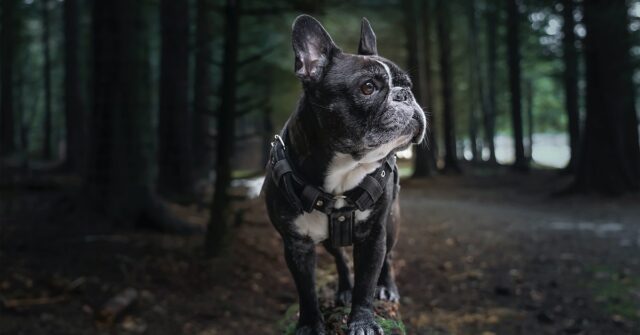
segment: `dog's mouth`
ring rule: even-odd
[[[419,110],[415,110],[411,120],[410,125],[414,128],[412,133],[413,135],[409,144],[418,144],[423,141],[426,134],[426,118],[423,111],[420,108]]]
[[[426,119],[422,110],[416,110],[413,115],[411,119],[406,126],[401,136],[399,136],[394,140],[387,144],[388,145],[394,143],[392,151],[402,151],[414,144],[418,144],[422,142],[425,136],[426,132]]]

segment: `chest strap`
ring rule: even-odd
[[[281,191],[299,214],[316,210],[324,213],[328,216],[329,224],[329,238],[335,247],[346,246],[353,244],[353,228],[355,221],[355,210],[365,211],[372,208],[382,195],[390,178],[394,178],[394,187],[393,194],[395,198],[399,177],[396,162],[396,158],[394,154],[389,155],[381,165],[376,170],[369,174],[354,188],[341,195],[336,195],[325,192],[321,188],[308,183],[295,173],[289,161],[283,139],[277,134],[271,144],[270,163],[270,173],[271,177]],[[342,199],[346,204],[339,208],[335,207],[336,202]]]

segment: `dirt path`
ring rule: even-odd
[[[591,197],[554,198],[549,194],[567,182],[551,173],[538,173],[525,177],[509,174],[502,176],[442,177],[424,181],[404,181],[402,192],[403,225],[396,255],[398,281],[402,296],[401,309],[409,334],[482,334],[639,334],[640,284],[640,200],[637,196],[614,199]],[[92,227],[96,223],[60,212],[60,208],[72,208],[68,198],[49,192],[39,194],[30,191],[14,194],[16,208],[23,208],[22,219],[11,223],[4,219],[0,232],[0,301],[37,301],[44,297],[50,303],[16,308],[0,307],[0,334],[103,334],[206,335],[277,334],[276,323],[298,298],[283,260],[280,240],[268,222],[259,199],[242,204],[248,211],[236,230],[235,242],[224,259],[209,261],[202,258],[202,237],[169,236],[151,232],[111,230],[83,231],[76,227]],[[100,320],[99,314],[106,301],[129,287],[139,292],[136,302],[114,321]],[[175,207],[178,214],[194,222],[207,222],[206,213],[197,213],[194,208]],[[320,268],[325,269],[332,265],[327,255],[320,251]]]
[[[550,173],[525,179],[515,176],[500,178],[496,184],[491,178],[440,178],[428,181],[406,183],[402,194],[404,227],[398,249],[399,281],[404,293],[403,312],[416,334],[452,333],[457,334],[632,334],[640,315],[640,271],[640,202],[637,197],[611,200],[595,198],[558,198],[550,196],[554,183],[563,182]]]

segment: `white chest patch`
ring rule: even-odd
[[[336,153],[329,165],[323,187],[324,191],[335,195],[339,195],[356,187],[364,178],[368,174],[374,171],[381,165],[380,161],[384,158],[394,149],[407,142],[409,137],[402,137],[385,144],[371,151],[358,161],[354,160],[350,154]],[[297,232],[302,235],[310,237],[316,244],[327,239],[329,235],[328,226],[328,219],[326,214],[315,210],[310,213],[304,213],[296,218],[293,222]],[[355,219],[356,223],[364,221],[370,216],[372,210],[359,211],[358,209],[355,213]],[[335,207],[340,208],[345,205],[344,200],[337,200]]]

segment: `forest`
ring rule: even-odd
[[[0,334],[294,334],[297,293],[284,260],[281,239],[269,222],[260,192],[273,136],[279,133],[297,104],[302,88],[295,75],[290,26],[301,13],[315,16],[345,52],[357,53],[361,18],[366,17],[376,31],[378,52],[407,71],[413,82],[412,92],[427,114],[428,132],[423,143],[397,153],[402,189],[400,200],[403,220],[395,260],[401,302],[379,317],[394,324],[384,334],[637,334],[640,328],[640,1],[634,0],[101,0],[1,0],[0,5]],[[334,294],[335,272],[326,251],[319,251],[317,279],[321,300]],[[334,324],[327,334],[345,334],[343,311],[330,307],[325,311]]]

